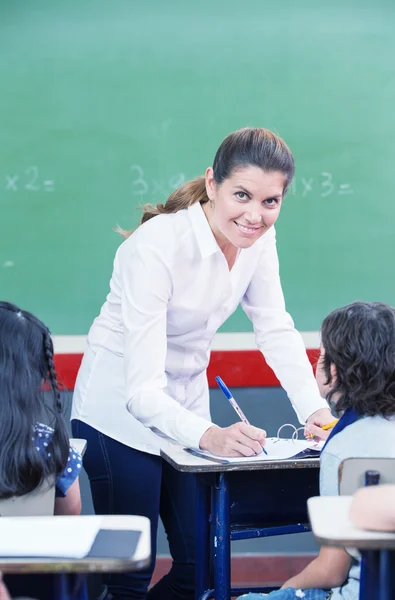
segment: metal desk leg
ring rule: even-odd
[[[230,580],[230,568],[231,564],[230,553],[230,518],[229,495],[229,484],[227,474],[222,472],[218,477],[214,492],[214,562],[215,600],[229,600],[231,587]]]
[[[210,512],[211,488],[205,481],[203,476],[196,475],[197,485],[196,523],[196,560],[195,583],[195,598],[197,599],[209,588],[210,582],[210,522],[209,524]]]
[[[380,553],[380,563],[379,568],[380,570],[378,586],[379,590],[379,600],[393,600],[395,597],[395,551],[382,550]]]
[[[380,561],[380,552],[375,550],[370,550],[362,552],[362,553],[360,588],[360,600],[379,600],[379,583]]]
[[[69,583],[68,574],[60,573],[55,576],[54,585],[54,598],[57,600],[70,600],[69,591]]]
[[[88,600],[86,581],[86,575],[80,575],[69,573],[60,573],[55,575],[54,584],[54,600]]]

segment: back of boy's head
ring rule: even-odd
[[[395,414],[395,309],[383,303],[354,302],[329,314],[323,322],[321,330],[321,339],[324,350],[323,366],[328,382],[332,387],[327,399],[339,398],[336,402],[336,411],[340,412],[352,407],[359,414],[370,416],[380,415],[388,417]],[[336,378],[331,379],[331,364],[336,366]]]
[[[31,313],[23,310],[8,302],[0,302],[0,415],[2,426],[0,430],[0,497],[4,498],[16,495],[22,495],[34,489],[46,478],[60,471],[67,460],[68,444],[53,358],[53,346],[49,330],[40,320]],[[33,427],[39,420],[43,420],[54,429],[51,449],[45,461],[39,456],[34,442]],[[53,402],[44,403],[44,384],[48,384]]]

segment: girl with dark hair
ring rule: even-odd
[[[223,429],[211,423],[206,372],[213,336],[240,303],[253,323],[258,346],[286,390],[301,421],[324,425],[333,419],[326,402],[320,397],[302,340],[286,310],[280,281],[274,226],[294,174],[294,159],[284,141],[266,129],[246,128],[230,134],[222,143],[205,175],[185,184],[173,192],[165,204],[145,206],[141,226],[133,233],[121,231],[126,239],[117,252],[107,300],[89,332],[86,350],[76,383],[72,414],[74,435],[88,439],[84,463],[89,479],[96,513],[140,514],[151,518],[153,564],[148,572],[110,576],[107,596],[119,600],[126,598],[145,599],[155,561],[157,524],[160,513],[168,536],[173,561],[171,572],[147,593],[150,600],[186,600],[194,598],[195,511],[195,481],[193,475],[177,472],[160,459],[160,434],[167,436],[189,447],[205,449],[220,455],[247,456],[262,452],[266,433],[262,430],[240,422]]]
[[[309,424],[307,429],[319,438],[327,440],[321,453],[320,490],[321,495],[338,495],[339,466],[343,460],[353,457],[395,457],[395,310],[384,303],[372,303],[356,302],[332,312],[324,320],[321,330],[321,353],[317,366],[316,379],[322,395],[327,398],[340,419],[330,433]],[[266,595],[252,593],[240,597],[246,600],[259,600],[264,597],[273,600],[292,600],[302,597],[306,600],[359,600],[360,561],[350,556],[343,548],[322,547],[317,558],[300,573],[289,579],[281,589]],[[371,492],[361,490],[362,495],[370,496]],[[378,495],[374,491],[372,498]]]
[[[49,330],[36,316],[8,302],[0,302],[0,413],[1,417],[0,440],[0,499],[24,495],[53,480],[56,487],[55,514],[79,514],[81,507],[78,477],[81,466],[81,457],[69,444],[67,430],[62,413],[62,408],[53,358],[53,345]],[[44,401],[44,387],[49,386],[51,401]]]
[[[55,486],[55,496],[54,515],[79,515],[81,510],[81,499],[78,479],[82,463],[81,455],[69,444],[67,429],[62,413],[62,407],[53,358],[53,344],[49,330],[36,316],[8,302],[0,302],[0,499],[22,496],[52,482]],[[16,576],[7,574],[4,579],[12,596],[33,596],[42,600],[53,600],[53,580],[51,576],[35,575]]]

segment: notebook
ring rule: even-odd
[[[218,456],[206,451],[187,448],[184,449],[191,454],[220,464],[262,462],[277,460],[281,460],[297,458],[304,458],[319,457],[324,441],[313,441],[273,437],[266,439],[265,447],[267,454],[262,453],[258,455],[250,457],[232,457]]]

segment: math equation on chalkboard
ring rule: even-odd
[[[129,186],[130,193],[142,201],[149,198],[150,201],[165,201],[169,194],[179,187],[190,178],[182,172],[175,172],[168,176],[164,177],[146,175],[145,167],[136,163],[130,165],[128,170]],[[291,184],[289,192],[294,196],[306,197],[313,196],[327,197],[333,195],[345,196],[354,194],[353,186],[348,182],[339,180],[330,171],[322,171],[318,176],[314,175],[295,177]],[[5,174],[3,190],[9,194],[24,192],[43,192],[48,193],[55,192],[55,180],[42,173],[38,166],[31,165],[24,168]]]
[[[13,193],[22,192],[20,191],[36,193],[40,191],[51,192],[55,191],[55,180],[42,175],[38,167],[34,165],[30,165],[20,170],[6,174],[4,184],[6,192]]]

